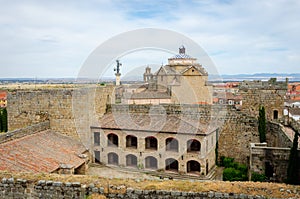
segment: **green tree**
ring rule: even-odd
[[[295,132],[293,143],[293,145],[290,151],[289,161],[288,165],[287,174],[287,183],[290,184],[300,184],[300,182],[298,178],[299,175],[297,175],[299,171],[299,165],[298,150],[298,138],[299,136],[297,132]]]
[[[6,108],[2,108],[4,109],[1,109],[1,116],[0,118],[1,122],[0,120],[1,126],[1,132],[6,132],[8,131],[7,116],[7,112]]]
[[[2,112],[3,112],[1,108],[0,111],[0,133],[3,132],[2,121]]]
[[[261,142],[266,142],[266,121],[265,110],[264,106],[261,106],[259,109],[258,127],[260,142],[263,143]]]

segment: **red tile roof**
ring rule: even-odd
[[[51,130],[47,130],[41,132],[23,137],[19,139],[14,140],[0,144],[0,170],[4,171],[2,170],[13,172],[52,172],[59,168],[60,164],[66,164],[74,166],[75,168],[81,165],[85,162],[85,159],[78,157],[78,155],[84,153],[86,150],[84,146],[78,141],[74,139],[52,131]]]

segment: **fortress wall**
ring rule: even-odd
[[[244,98],[243,103],[242,111],[238,111],[229,106],[207,105],[175,105],[173,104],[153,106],[149,105],[129,105],[106,106],[107,103],[114,103],[112,99],[114,95],[114,85],[83,88],[29,90],[18,90],[8,92],[8,115],[9,131],[49,120],[52,129],[61,133],[75,137],[80,137],[85,143],[89,143],[90,138],[90,126],[99,126],[98,119],[107,111],[158,113],[182,114],[188,117],[198,118],[202,124],[208,123],[211,128],[219,128],[219,156],[225,156],[234,157],[236,161],[243,163],[247,163],[249,151],[249,143],[255,143],[259,142],[259,138],[257,130],[257,122],[258,108],[262,103],[266,108],[268,118],[272,117],[274,109],[278,110],[279,118],[283,108],[283,99],[284,89],[274,89],[265,90],[253,89],[245,89],[241,91]]]
[[[204,199],[205,198],[234,199],[258,198],[263,199],[271,197],[260,195],[240,194],[232,192],[218,192],[214,191],[204,192],[199,192],[168,190],[154,190],[156,189],[146,190],[134,189],[123,185],[117,186],[98,187],[93,184],[88,185],[82,184],[79,182],[64,182],[45,180],[39,180],[37,183],[31,180],[8,178],[2,178],[0,185],[0,198],[11,199],[19,198],[26,199],[51,198],[71,198],[75,199],[96,198],[121,198],[125,199],[138,198],[148,198],[159,199],[179,198],[183,199],[198,198]],[[298,191],[292,195],[298,194]]]
[[[238,162],[246,164],[248,163],[249,153],[249,143],[254,142],[259,142],[259,136],[257,128],[258,124],[256,118],[250,116],[244,113],[235,111],[236,110],[229,109],[227,116],[223,125],[220,129],[218,147],[219,145],[219,157],[223,156],[228,157],[232,157]]]
[[[272,122],[268,122],[267,125],[267,130],[266,135],[267,143],[269,147],[279,147],[288,148],[292,147],[292,142],[288,137],[285,132],[285,130],[284,126],[278,123]]]
[[[68,88],[33,90],[17,90],[8,92],[8,103],[7,107],[8,115],[8,123],[9,131],[26,127],[31,125],[49,120],[51,129],[73,137],[78,137],[78,133],[81,133],[89,131],[89,126],[95,121],[90,118],[95,118],[95,120],[105,113],[107,100],[111,98],[114,88],[115,87],[109,85],[105,86],[82,88]]]
[[[262,104],[265,108],[267,121],[268,120],[273,120],[274,118],[274,111],[278,111],[278,118],[282,118],[283,116],[284,102],[284,98],[286,91],[286,89],[262,89],[254,88],[250,89],[244,88],[239,91],[239,92],[243,97],[243,103],[242,110],[245,112],[257,117],[259,114],[259,108]]]

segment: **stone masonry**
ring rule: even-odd
[[[191,199],[195,198],[204,199],[212,198],[225,199],[273,199],[269,197],[260,195],[254,195],[230,193],[214,192],[215,191],[203,192],[185,192],[179,191],[157,190],[140,190],[122,186],[97,187],[93,184],[87,185],[76,182],[67,182],[65,183],[57,181],[44,180],[40,180],[34,183],[25,179],[3,178],[0,183],[0,198],[7,199],[37,199],[42,198],[46,199],[50,198],[63,199],[82,199],[89,198],[90,195],[113,199],[118,198],[128,199],[137,198],[144,199],[148,198],[155,199]]]

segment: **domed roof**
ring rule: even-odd
[[[177,54],[170,59],[192,59],[192,57],[186,54],[185,53],[185,48],[183,45],[179,47],[179,54]]]

